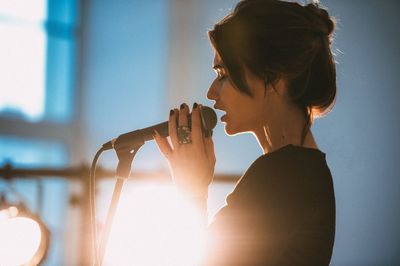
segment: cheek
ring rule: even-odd
[[[222,86],[221,86],[219,91],[219,95],[221,99],[224,104],[225,108],[230,109],[234,108],[232,109],[240,108],[240,96],[234,87],[227,81],[226,80]]]
[[[263,117],[259,108],[254,101],[251,101],[245,98],[241,98],[236,104],[235,108],[232,112],[231,118],[233,123],[238,129],[246,131],[254,129],[262,121]]]

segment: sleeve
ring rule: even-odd
[[[274,222],[268,219],[268,202],[264,199],[265,193],[269,193],[269,189],[265,187],[265,181],[268,177],[259,162],[254,164],[250,167],[232,193],[227,198],[227,204],[216,215],[208,228],[208,248],[204,265],[210,266],[237,265],[259,265],[261,261],[267,263],[272,262],[274,258],[274,248],[277,243],[274,239],[274,233],[271,229]],[[264,182],[257,182],[261,180]]]
[[[298,223],[302,224],[301,218],[307,215],[305,211],[306,199],[301,198],[301,188],[297,182],[288,181],[286,171],[279,167],[259,163],[247,171],[243,179],[249,181],[241,184],[235,190],[227,199],[227,205],[218,212],[208,229],[208,251],[204,265],[210,266],[237,265],[281,265],[286,262],[282,259],[289,249],[293,249],[293,252],[297,252],[291,243],[295,243],[293,239],[293,232],[298,228]]]

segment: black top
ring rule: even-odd
[[[328,265],[331,258],[335,232],[335,201],[331,173],[326,163],[325,154],[318,150],[288,145],[278,150],[260,157],[251,165],[227,199],[227,205],[218,212],[209,228],[211,243],[206,265]]]

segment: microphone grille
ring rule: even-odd
[[[216,126],[217,120],[217,116],[214,110],[211,108],[207,106],[202,106],[201,109],[201,114],[203,127],[207,130],[211,130]]]

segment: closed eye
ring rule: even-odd
[[[223,66],[219,65],[215,65],[214,67],[213,65],[213,68],[216,73],[218,80],[222,80],[226,78],[225,70],[224,70]]]
[[[221,71],[217,70],[215,70],[217,77],[218,80],[222,80],[227,76],[223,75],[223,73]]]

